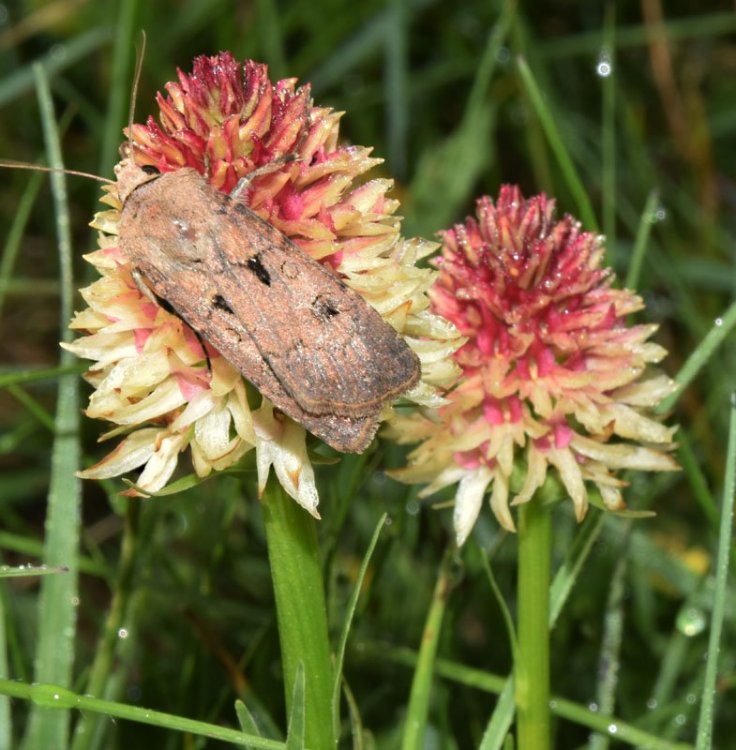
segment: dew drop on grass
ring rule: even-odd
[[[596,74],[602,78],[608,78],[613,72],[613,66],[611,54],[608,48],[605,47],[601,49],[596,66]]]
[[[707,622],[705,613],[699,608],[691,606],[687,606],[680,610],[677,617],[676,625],[679,631],[684,635],[688,637],[693,637],[700,634],[706,628]]]
[[[504,46],[500,46],[496,54],[496,60],[499,64],[504,65],[508,64],[511,59],[511,54],[510,49]]]

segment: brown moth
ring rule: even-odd
[[[195,169],[185,168],[162,174],[141,168],[126,157],[116,168],[119,196],[123,204],[119,227],[119,248],[145,286],[214,347],[282,411],[339,452],[362,452],[377,431],[379,415],[385,404],[416,385],[421,371],[417,356],[389,324],[362,297],[240,201],[213,188]]]

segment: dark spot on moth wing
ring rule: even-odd
[[[326,322],[340,313],[336,302],[328,297],[323,295],[318,295],[314,300],[312,304],[312,311],[317,318]]]
[[[247,262],[247,266],[262,283],[268,286],[271,286],[271,278],[268,271],[262,263],[260,256],[260,254],[256,254],[248,258]]]
[[[224,311],[231,315],[235,313],[225,299],[220,295],[218,294],[213,297],[212,302],[213,307]]]
[[[160,170],[154,165],[149,164],[141,166],[141,170],[148,175],[155,175],[160,174]]]

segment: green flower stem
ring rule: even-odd
[[[328,749],[337,746],[333,730],[332,705],[333,670],[328,632],[327,615],[315,520],[285,493],[279,483],[272,479],[268,482],[262,501],[281,646],[287,708],[290,713],[294,683],[299,662],[303,662],[306,681],[306,747]]]
[[[518,623],[518,651],[515,672],[518,747],[527,750],[548,750],[551,746],[549,651],[549,610],[551,531],[551,515],[536,498],[521,506],[519,516]]]

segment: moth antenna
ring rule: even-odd
[[[54,173],[62,173],[70,175],[80,176],[84,177],[108,184],[114,184],[114,181],[102,177],[97,175],[76,170],[68,169],[54,168],[46,166],[37,165],[9,160],[0,160],[0,168],[16,169]]]
[[[292,153],[280,157],[240,178],[233,189],[230,193],[230,197],[234,200],[238,200],[244,191],[249,185],[252,180],[263,175],[276,171],[286,164],[294,162],[300,161],[301,157]]]
[[[127,132],[128,136],[127,147],[127,153],[122,156],[131,156],[133,147],[132,140],[132,128],[139,84],[142,72],[143,62],[145,56],[147,37],[145,31],[141,29],[141,44],[137,54],[129,107]]]

